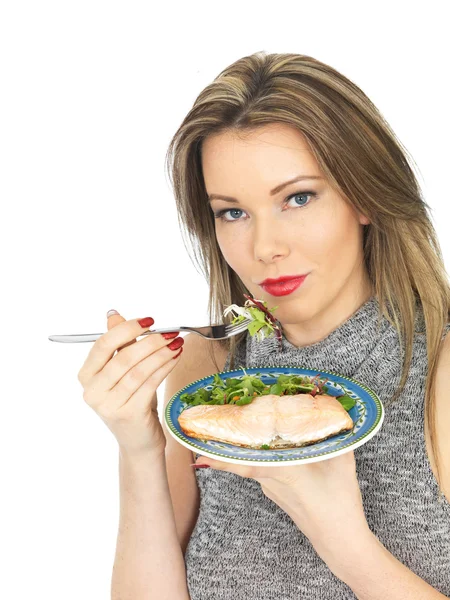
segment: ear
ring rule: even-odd
[[[367,225],[370,224],[370,220],[365,216],[361,214],[359,216],[359,223],[363,225]]]

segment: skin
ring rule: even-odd
[[[288,341],[297,347],[313,344],[323,339],[344,322],[372,295],[372,289],[363,260],[363,227],[370,222],[366,217],[356,212],[326,180],[305,180],[290,184],[275,195],[270,196],[270,190],[299,175],[324,176],[303,135],[295,129],[286,124],[271,124],[239,136],[230,132],[210,136],[204,141],[202,151],[202,165],[207,194],[217,194],[234,197],[238,202],[229,203],[221,199],[213,199],[209,205],[216,215],[221,209],[228,209],[223,220],[215,219],[216,237],[224,258],[255,298],[267,301],[269,309],[278,305],[276,313]],[[277,297],[271,295],[258,285],[264,278],[309,273],[303,284],[289,295]],[[317,197],[305,195],[305,192],[317,192]]]

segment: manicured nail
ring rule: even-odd
[[[209,468],[210,466],[211,465],[198,464],[194,463],[194,464],[189,465],[195,468]]]
[[[185,348],[181,347],[178,353],[174,356],[173,355],[173,359],[179,358],[178,357],[183,351],[183,349]]]
[[[114,309],[112,309],[107,312],[107,318],[111,317],[109,316],[120,314]]]
[[[166,339],[172,339],[177,337],[179,333],[179,331],[174,331],[176,332],[169,332],[160,334]]]
[[[151,317],[145,317],[147,318],[139,319],[138,322],[142,328],[146,328],[149,327],[154,324],[154,319]]]
[[[174,351],[175,350],[179,349],[184,343],[184,338],[182,337],[177,337],[177,338],[173,340],[170,344],[167,345],[168,348]]]

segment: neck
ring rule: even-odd
[[[371,298],[373,294],[373,288],[367,279],[363,285],[343,291],[318,313],[311,319],[300,324],[283,324],[283,332],[287,340],[293,345],[299,348],[304,346],[308,346],[319,342],[325,338],[353,315],[357,310]]]

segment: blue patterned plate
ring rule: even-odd
[[[246,448],[218,441],[210,440],[205,441],[185,435],[178,423],[179,414],[190,405],[180,400],[180,395],[186,392],[190,394],[201,388],[212,389],[214,379],[213,375],[194,381],[177,392],[168,403],[165,410],[165,421],[169,432],[178,442],[192,451],[217,460],[237,464],[273,466],[303,464],[325,460],[353,450],[369,441],[380,430],[384,417],[384,408],[379,398],[371,389],[354,379],[328,371],[319,371],[295,367],[283,367],[249,368],[221,372],[217,374],[221,379],[234,378],[241,379],[246,375],[258,377],[267,385],[273,385],[281,374],[326,378],[327,395],[339,396],[344,393],[356,400],[356,405],[348,412],[354,423],[353,429],[305,447],[282,449],[260,449]]]

